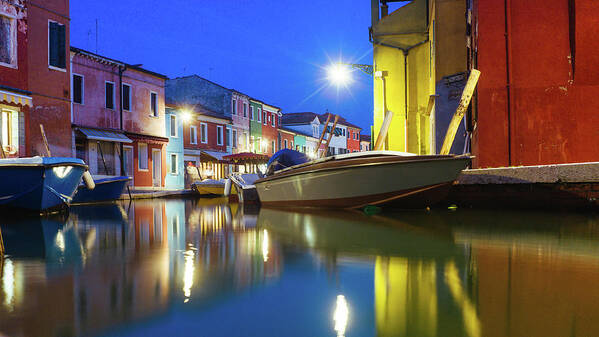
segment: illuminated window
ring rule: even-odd
[[[14,154],[18,152],[18,112],[9,110],[2,110],[0,116],[1,130],[0,128],[2,144],[4,152],[10,154]]]

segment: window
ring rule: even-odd
[[[288,148],[288,141],[286,138],[284,141],[284,148]]]
[[[73,96],[73,102],[79,104],[83,104],[84,102],[84,80],[83,76],[77,74],[73,74],[73,86],[72,90]]]
[[[217,126],[217,145],[223,145],[223,127],[221,126]]]
[[[17,45],[16,20],[12,18],[5,16],[0,15],[0,64],[8,67],[17,68]]]
[[[268,119],[268,115],[266,111],[264,111],[263,114],[263,121],[264,125],[267,125],[268,124],[267,117]]]
[[[291,143],[290,149],[293,149],[294,147],[294,143],[292,140]]]
[[[318,136],[318,126],[316,125],[314,125],[312,126],[313,130],[313,136],[316,136],[314,137]]]
[[[274,127],[276,127],[276,120],[277,116],[273,114],[272,117],[271,122],[272,120],[272,124],[270,124]]]
[[[233,148],[237,148],[237,130],[232,130],[232,146]]]
[[[197,130],[196,126],[190,126],[190,144],[197,144]]]
[[[171,114],[170,117],[170,136],[173,137],[177,137],[177,128],[176,115]]]
[[[105,82],[105,107],[108,109],[114,109],[115,105],[114,100],[114,83],[110,82],[106,81],[108,82]]]
[[[233,99],[232,102],[232,114],[235,115],[237,114],[237,100]]]
[[[18,152],[18,145],[19,141],[18,130],[18,112],[9,110],[2,110],[0,114],[0,128],[2,145],[5,153],[14,154]]]
[[[274,155],[275,151],[275,141],[273,141],[275,140],[271,141],[271,147],[272,145],[271,149],[271,153],[273,153]]]
[[[352,138],[350,136],[351,133],[349,129],[347,132],[347,139],[348,139]]]
[[[248,106],[247,103],[244,103],[243,106],[243,117],[246,118],[247,116],[247,110]]]
[[[208,134],[207,128],[207,124],[205,123],[201,123],[200,127],[201,129],[201,136],[200,134],[201,139],[201,143],[207,143],[207,132]]]
[[[138,169],[141,170],[148,170],[148,147],[146,143],[139,143],[138,146]]]
[[[305,153],[306,153],[306,146],[302,146],[302,152]]]
[[[344,128],[342,131],[343,136],[346,136],[346,131]]]
[[[174,175],[178,175],[177,154],[171,154],[170,157],[170,173]]]
[[[158,100],[157,93],[151,92],[150,96],[151,114],[152,116],[157,117],[158,117]]]
[[[49,53],[49,66],[54,67],[60,69],[66,69],[66,34],[65,25],[56,22],[50,21],[49,24],[49,36],[48,43]]]
[[[260,122],[262,121],[262,112],[261,108],[258,108],[257,111],[257,121]]]
[[[231,136],[231,130],[232,129],[228,128],[226,130],[226,146],[230,146],[232,145]]]
[[[132,110],[131,109],[131,86],[127,84],[123,84],[122,87],[122,102],[123,110],[128,111]]]
[[[250,120],[252,120],[253,122],[254,118],[254,108],[252,105],[250,108]]]

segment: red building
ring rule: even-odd
[[[354,125],[347,125],[347,152],[349,153],[356,152],[360,152],[360,130],[362,129]]]
[[[282,115],[280,108],[269,105],[263,103],[263,108],[262,112],[263,116],[262,121],[262,148],[264,153],[271,155],[275,153],[278,149],[278,139],[279,135],[278,128],[280,125],[280,120]]]
[[[278,137],[281,141],[280,149],[295,149],[294,139],[295,137],[295,132],[292,132],[294,131],[288,129],[280,128],[278,132]]]
[[[31,94],[28,89],[27,22],[28,11],[24,0],[11,3],[0,1],[0,50],[0,139],[1,145],[0,158],[24,156],[26,152],[24,127],[25,117],[30,115],[30,108],[32,104]]]
[[[50,148],[53,156],[71,156],[72,149],[71,127],[68,122],[70,118],[71,93],[70,80],[71,72],[69,58],[70,32],[69,1],[65,0],[48,0],[43,2],[37,1],[26,1],[27,9],[27,21],[25,26],[19,26],[18,30],[25,30],[27,34],[27,57],[28,89],[31,93],[33,104],[30,113],[25,115],[25,155],[29,156],[47,153],[43,144],[39,124],[43,124]]]
[[[564,163],[597,161],[599,157],[599,131],[599,100],[596,96],[599,91],[599,3],[595,0],[532,0],[526,1],[474,0],[472,9],[470,65],[482,72],[477,89],[471,123],[473,132],[472,151],[475,156],[474,165],[478,167]]]
[[[166,171],[165,158],[166,154],[165,147],[168,141],[165,137],[165,116],[164,89],[166,77],[139,67],[131,65],[86,51],[71,47],[72,85],[72,125],[73,151],[77,157],[82,159],[89,165],[91,173],[97,175],[126,175],[133,178],[133,186],[140,188],[164,187]],[[121,150],[124,160],[123,167],[125,172],[121,172]]]
[[[189,110],[184,113],[184,119],[183,130],[184,162],[186,167],[190,165],[199,168],[199,178],[205,179],[208,178],[220,179],[226,177],[228,165],[224,165],[222,157],[227,155],[227,142],[226,133],[227,125],[231,125],[231,117],[212,111],[204,107],[197,105],[193,110],[184,108],[180,108],[184,110]]]

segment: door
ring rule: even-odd
[[[161,150],[159,149],[153,149],[152,152],[152,158],[153,186],[156,187],[161,187]]]
[[[134,185],[133,182],[134,177],[133,170],[133,157],[134,159],[133,151],[133,147],[127,146],[123,146],[124,167],[125,171],[124,174],[132,179],[129,183],[129,185]]]

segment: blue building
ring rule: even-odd
[[[166,136],[168,137],[169,141],[166,147],[166,153],[167,173],[165,179],[165,189],[184,189],[184,177],[185,173],[184,166],[184,152],[183,129],[183,116],[179,110],[167,106],[165,114],[165,118]]]

